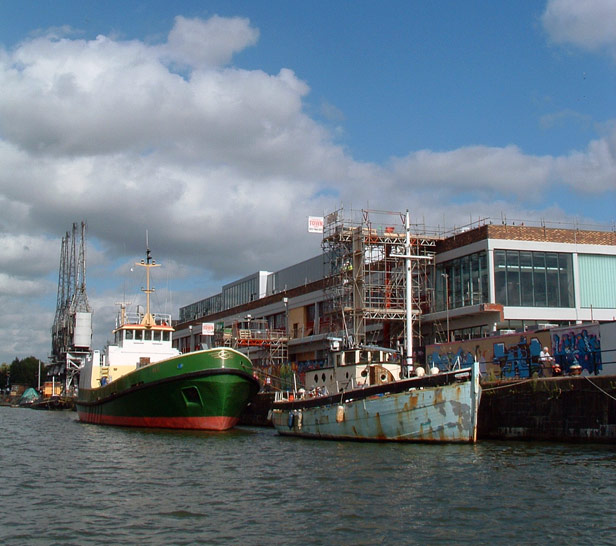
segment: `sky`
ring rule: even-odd
[[[254,1],[2,0],[0,8],[0,363],[32,355],[45,361],[50,353],[62,237],[74,222],[87,222],[87,295],[94,314],[94,346],[99,349],[109,340],[118,301],[140,302],[143,281],[133,263],[144,256],[146,235],[156,261],[154,308],[178,317],[179,307],[219,292],[223,284],[260,270],[276,271],[320,253],[320,236],[307,233],[307,218],[338,210],[410,211],[413,220],[449,229],[483,218],[615,228],[616,212],[616,2],[612,0],[551,0],[534,2],[369,0]]]

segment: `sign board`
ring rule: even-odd
[[[308,221],[308,233],[323,233],[324,221],[323,217],[309,216]]]
[[[215,331],[215,323],[202,323],[202,332],[201,334],[205,336],[213,336]]]

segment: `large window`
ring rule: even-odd
[[[436,311],[441,311],[452,308],[489,302],[487,256],[486,252],[482,251],[437,265],[435,283],[435,301]]]
[[[179,313],[180,322],[187,321],[219,312],[222,310],[222,294],[218,294],[180,308]]]
[[[259,279],[256,277],[252,277],[248,279],[223,288],[223,309],[229,309],[252,301],[259,298],[258,283]]]
[[[504,250],[494,250],[494,268],[495,296],[496,302],[509,306],[548,307],[574,307],[572,265],[572,258],[570,254],[551,252],[539,252]]]

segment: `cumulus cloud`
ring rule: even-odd
[[[36,280],[32,280],[20,278],[4,273],[0,273],[0,295],[15,297],[30,297],[39,296],[49,289],[49,285]]]
[[[102,328],[109,327],[114,288],[98,281],[105,276],[115,277],[118,261],[142,255],[146,228],[156,258],[193,283],[175,300],[172,312],[192,299],[211,294],[207,289],[259,269],[275,270],[319,253],[321,241],[306,233],[306,217],[331,211],[342,203],[357,208],[373,205],[384,210],[412,208],[430,224],[462,224],[472,215],[489,215],[504,208],[542,217],[537,198],[559,183],[601,192],[613,190],[616,130],[612,125],[586,148],[561,157],[528,155],[519,146],[469,146],[450,151],[414,150],[383,165],[359,161],[337,142],[329,130],[306,113],[304,102],[311,89],[289,66],[272,73],[233,67],[233,55],[257,43],[259,33],[246,19],[213,17],[208,20],[177,18],[164,44],[119,40],[102,35],[88,41],[53,32],[25,40],[10,51],[0,51],[0,207],[0,297],[16,324],[40,324],[41,355],[47,352],[53,311],[42,313],[28,323],[23,301],[42,298],[54,304],[61,235],[76,221],[87,220],[90,241],[89,255],[89,297]],[[332,104],[330,118],[343,123],[344,110]],[[9,353],[14,348],[0,331],[0,343]],[[548,202],[549,211],[556,214],[559,208]],[[21,357],[36,349],[30,344]]]
[[[562,156],[533,156],[523,153],[516,145],[499,148],[480,146],[466,147],[446,152],[435,152],[428,150],[414,152],[405,157],[391,160],[392,180],[389,190],[399,195],[411,191],[421,193],[430,200],[432,205],[447,207],[449,201],[488,202],[492,200],[506,199],[512,204],[526,204],[534,208],[554,188],[566,186],[573,192],[578,191],[593,195],[616,191],[616,124],[609,124],[605,126],[604,136],[589,143],[586,150],[574,151]],[[475,210],[490,210],[489,206],[478,207],[475,203]]]
[[[568,43],[589,50],[604,48],[611,50],[612,54],[616,54],[616,3],[612,0],[593,0],[589,1],[569,0],[549,0],[541,20],[552,41],[556,43]]]
[[[234,54],[256,44],[259,37],[259,31],[251,27],[248,19],[236,17],[232,18],[222,18],[218,16],[214,16],[207,20],[193,19],[177,16],[173,27],[164,50],[171,60],[192,67],[214,67],[228,64]]]
[[[579,188],[586,192],[597,195],[602,193],[616,190],[616,123],[611,123],[604,138],[591,141],[585,151],[573,151],[566,156],[554,158],[554,167],[555,177],[573,188]]]
[[[442,187],[454,192],[472,191],[489,196],[499,195],[505,193],[515,193],[517,197],[523,197],[532,188],[541,187],[547,182],[551,159],[544,157],[534,157],[526,155],[516,146],[512,145],[502,148],[480,146],[466,147],[446,152],[435,152],[424,150],[410,154],[405,158],[393,161],[393,169],[401,183],[407,181],[425,184],[429,188]]]

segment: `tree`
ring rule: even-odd
[[[0,391],[10,385],[10,368],[8,364],[2,363],[0,366]]]
[[[39,359],[33,356],[31,356],[21,360],[17,358],[10,364],[10,385],[19,384],[28,387],[38,387]],[[41,377],[44,378],[44,366],[41,366]]]

